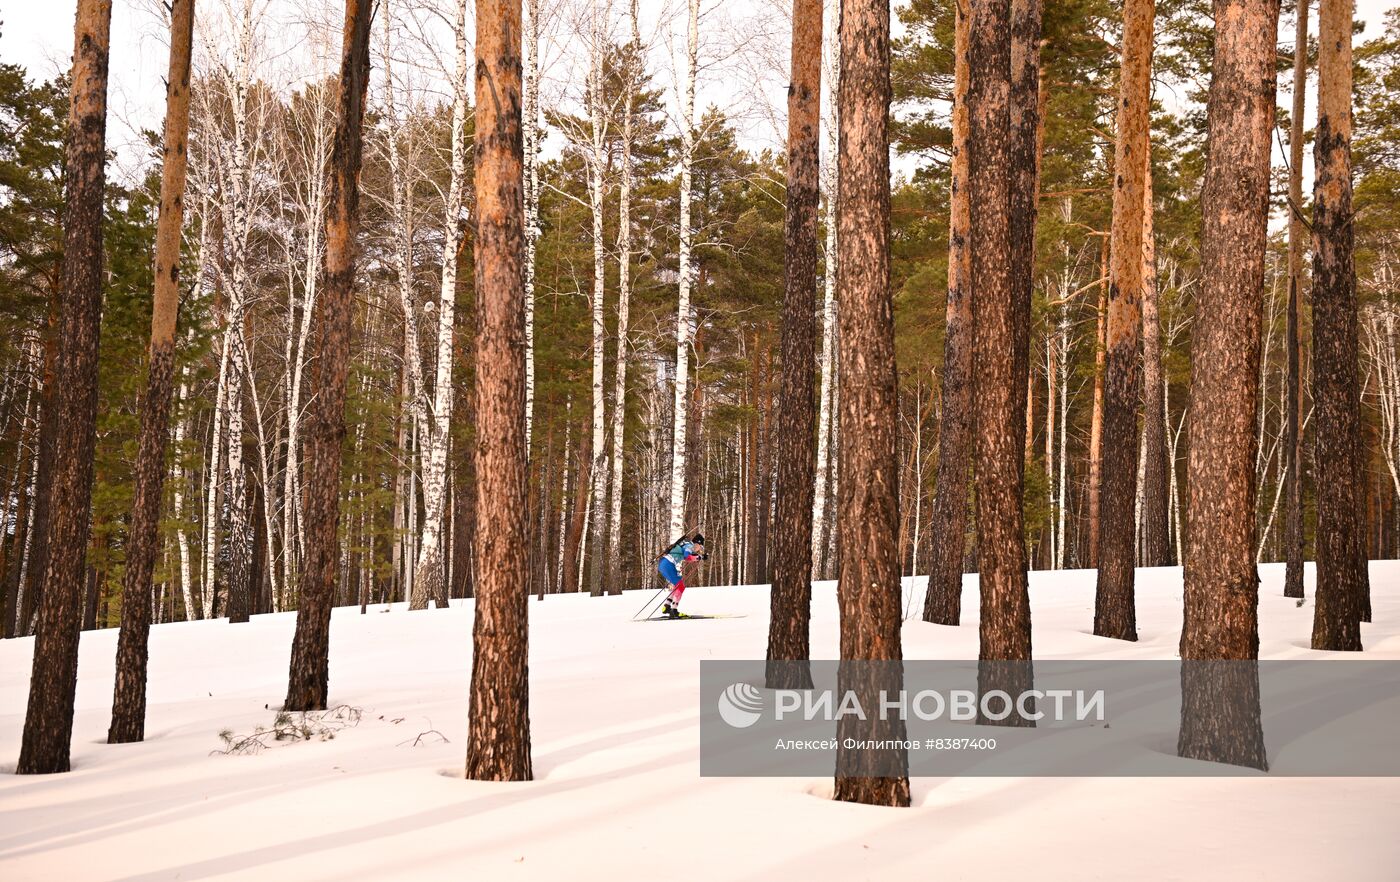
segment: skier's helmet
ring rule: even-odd
[[[704,545],[705,541],[703,535],[698,532],[693,536],[692,540],[695,544],[700,545]]]

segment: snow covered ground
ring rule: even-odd
[[[703,779],[698,776],[697,659],[761,658],[766,646],[768,589],[761,587],[691,589],[688,610],[745,615],[709,621],[630,623],[643,593],[598,599],[574,595],[530,602],[533,753],[537,780],[524,785],[463,781],[471,606],[431,612],[336,610],[332,627],[331,700],[363,709],[363,721],[332,740],[281,745],[254,756],[218,756],[221,729],[244,735],[271,722],[283,697],[294,616],[272,614],[237,627],[222,621],[159,625],[152,630],[150,708],[145,744],[106,746],[117,631],[83,634],[72,773],[41,778],[0,774],[0,880],[192,879],[822,879],[909,878],[1160,879],[1396,879],[1400,872],[1400,779],[1200,778],[1104,779],[915,778],[910,810],[883,809],[832,802],[830,779]],[[1139,643],[1127,644],[1092,637],[1093,574],[1085,571],[1031,574],[1035,656],[1039,658],[1173,658],[1180,630],[1181,570],[1138,571]],[[1313,608],[1281,597],[1282,567],[1262,567],[1261,657],[1317,657],[1308,647]],[[19,748],[33,640],[0,641],[0,773],[12,772]],[[908,621],[903,629],[906,658],[976,658],[976,577],[969,577],[959,629]],[[1372,563],[1375,624],[1362,626],[1368,658],[1400,658],[1400,562]],[[838,633],[834,585],[822,582],[814,592],[813,657],[836,657]]]

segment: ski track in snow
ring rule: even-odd
[[[82,635],[72,773],[40,777],[15,776],[34,640],[0,640],[0,880],[630,879],[724,880],[913,878],[1156,879],[1395,879],[1400,871],[1400,779],[1220,778],[914,778],[912,809],[883,809],[832,802],[830,779],[701,779],[698,774],[697,659],[762,658],[766,648],[768,588],[692,588],[685,597],[688,612],[744,616],[642,628],[628,621],[646,594],[632,590],[619,597],[553,596],[529,604],[534,783],[504,784],[463,781],[472,610],[466,601],[447,611],[407,612],[404,606],[336,609],[331,632],[331,702],[363,708],[364,721],[331,740],[279,745],[254,756],[219,756],[221,729],[244,735],[271,722],[284,696],[294,614],[261,615],[245,626],[215,620],[153,627],[146,743],[106,746],[117,630]],[[1093,571],[1033,572],[1031,591],[1036,658],[1175,658],[1181,622],[1181,570],[1138,570],[1138,644],[1092,637]],[[1305,606],[1282,597],[1283,566],[1261,566],[1261,658],[1323,657],[1307,648],[1313,614],[1311,565]],[[969,576],[957,629],[918,622],[924,579],[906,580],[906,658],[976,658],[976,576]],[[1400,659],[1400,561],[1371,564],[1375,624],[1362,625],[1367,657]],[[814,586],[812,656],[835,658],[839,639],[834,582]]]

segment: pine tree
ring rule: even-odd
[[[103,228],[105,173],[105,143],[111,0],[79,0],[76,17],[71,96],[66,144],[64,238],[58,356],[51,413],[45,417],[56,427],[51,494],[46,525],[48,551],[44,564],[29,697],[17,773],[24,774],[64,772],[70,768],[70,752],[92,487],[97,401],[97,361],[102,310]]]
[[[1033,272],[1031,265],[1014,265],[1019,241],[1035,218],[1019,208],[1014,189],[1025,185],[1025,165],[1035,157],[1012,137],[1011,118],[1033,119],[1035,97],[1030,46],[1039,40],[1040,8],[1038,0],[993,0],[973,7],[969,28],[969,126],[970,274],[977,373],[974,393],[976,501],[981,603],[979,688],[1002,688],[1019,682],[1031,653],[1031,629],[1021,502],[1024,472],[1024,442],[1029,288],[1017,274]],[[1007,724],[1023,722],[1019,715],[1011,715]]]
[[[816,457],[815,347],[816,331],[817,214],[819,198],[821,57],[823,14],[822,0],[799,0],[794,4],[791,49],[791,79],[788,98],[788,149],[784,251],[784,310],[782,330],[782,387],[777,416],[777,474],[774,524],[781,541],[775,542],[768,653],[768,688],[811,688],[807,665],[783,662],[804,662],[809,656],[813,510]]]
[[[350,355],[351,301],[354,288],[359,195],[358,178],[362,162],[362,126],[369,71],[369,39],[373,5],[363,0],[346,0],[335,135],[332,147],[325,224],[326,248],[321,296],[317,303],[317,363],[314,381],[316,390],[307,427],[305,532],[306,546],[299,582],[302,594],[292,648],[286,711],[306,711],[326,708],[329,676],[329,624],[336,593],[339,551],[337,538],[346,393]]]
[[[923,620],[946,625],[959,625],[973,440],[973,376],[974,338],[970,276],[969,228],[971,220],[968,187],[968,87],[969,81],[968,40],[969,16],[955,6],[955,81],[951,114],[952,126],[948,276],[938,458],[930,540],[932,552]]]
[[[525,248],[521,101],[520,0],[491,0],[478,4],[476,42],[476,288],[479,312],[476,372],[476,610],[474,622],[466,777],[474,780],[521,781],[532,779],[528,706],[528,590],[526,448],[521,422],[525,398],[523,253]]]
[[[841,15],[840,136],[841,155],[838,213],[840,256],[839,396],[844,439],[841,446],[839,514],[841,553],[838,599],[841,616],[841,659],[861,665],[842,666],[840,689],[854,691],[863,703],[874,700],[879,690],[898,691],[900,685],[901,635],[898,492],[897,405],[893,309],[890,287],[890,180],[888,136],[890,41],[890,6],[882,0],[845,0]],[[838,800],[888,806],[908,806],[910,798],[905,750],[855,751],[843,747],[838,750],[835,796]],[[838,738],[903,739],[904,725],[901,719],[860,721],[847,714],[838,724]],[[881,774],[858,774],[863,769]]]
[[[1207,109],[1209,144],[1201,204],[1205,206],[1201,236],[1202,279],[1193,326],[1183,631],[1180,645],[1183,705],[1177,751],[1181,756],[1262,768],[1267,766],[1259,715],[1257,668],[1251,663],[1258,658],[1258,576],[1255,561],[1255,459],[1271,135],[1274,115],[1274,69],[1279,0],[1215,0],[1216,39]]]
[[[1288,349],[1287,404],[1285,451],[1287,459],[1287,506],[1285,536],[1286,566],[1284,592],[1285,597],[1303,598],[1304,523],[1303,518],[1303,449],[1302,427],[1303,411],[1301,317],[1305,239],[1306,235],[1302,201],[1302,165],[1304,157],[1304,119],[1307,89],[1309,0],[1298,0],[1296,5],[1292,105],[1289,134],[1288,203],[1288,304],[1286,345]]]
[[[1139,368],[1144,280],[1144,218],[1153,42],[1154,0],[1129,0],[1125,4],[1115,152],[1111,252],[1106,333],[1100,510],[1100,530],[1094,635],[1133,641],[1137,640],[1134,583],[1137,533],[1135,519],[1139,443],[1137,414],[1143,386]]]
[[[151,620],[152,576],[157,550],[158,528],[173,385],[176,323],[180,296],[180,259],[187,157],[190,77],[195,0],[173,0],[171,8],[171,45],[167,81],[167,103],[162,152],[161,194],[155,260],[156,270],[147,385],[141,415],[140,446],[135,472],[135,487],[128,541],[112,720],[108,738],[109,744],[144,740],[149,626]]]
[[[1319,0],[1318,118],[1315,146],[1313,290],[1313,396],[1317,413],[1317,436],[1335,446],[1325,455],[1316,457],[1317,531],[1315,539],[1317,562],[1316,606],[1312,639],[1313,649],[1360,651],[1360,621],[1370,620],[1363,518],[1365,486],[1361,460],[1360,395],[1357,373],[1358,338],[1350,148],[1352,125],[1352,0]]]

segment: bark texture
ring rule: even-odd
[[[1171,566],[1169,456],[1159,296],[1156,272],[1154,207],[1150,144],[1143,158],[1146,167],[1143,197],[1143,297],[1142,305],[1143,343],[1143,476],[1141,524],[1143,566]]]
[[[122,600],[121,630],[118,641],[113,715],[108,737],[109,744],[139,741],[144,739],[149,628],[151,623],[152,575],[156,554],[173,382],[176,324],[179,302],[181,234],[184,213],[194,0],[171,0],[171,44],[167,82],[167,104],[163,139],[161,194],[156,243],[153,312],[147,387],[143,407]]]
[[[1137,415],[1143,385],[1139,368],[1144,278],[1144,212],[1153,44],[1154,0],[1126,0],[1124,11],[1111,234],[1111,254],[1105,339],[1105,365],[1097,586],[1094,635],[1132,641],[1137,640],[1134,589],[1137,535],[1135,519],[1139,446]]]
[[[841,14],[840,137],[841,164],[838,205],[840,255],[839,394],[844,439],[840,451],[839,513],[841,553],[838,592],[841,621],[840,651],[842,660],[899,662],[902,657],[898,526],[897,399],[893,307],[890,279],[888,114],[890,98],[890,6],[882,0],[845,0]],[[838,751],[835,799],[887,806],[908,806],[910,798],[905,751],[856,751],[843,748]],[[841,688],[854,691],[866,707],[880,689],[898,689],[902,678],[898,665],[843,666]],[[902,719],[860,721],[847,714],[838,725],[838,738],[904,739]],[[877,768],[881,775],[859,774]]]
[[[992,0],[973,5],[969,34],[969,127],[970,273],[977,372],[974,400],[977,534],[981,593],[981,661],[1022,661],[1030,659],[1031,635],[1021,503],[1025,414],[1025,369],[1027,348],[1024,290],[1014,275],[1032,270],[1029,266],[1013,267],[1013,249],[1018,232],[1011,191],[1020,180],[1016,163],[1026,159],[1010,137],[1013,74],[1013,16],[1022,30],[1032,26],[1023,18],[1034,14],[1038,32],[1038,4]]]
[[[973,411],[972,361],[974,348],[969,270],[968,131],[968,16],[957,7],[955,27],[955,81],[952,114],[952,144],[948,280],[938,456],[930,528],[930,564],[923,620],[946,625],[959,625],[972,453]]]
[[[815,393],[817,230],[820,159],[820,103],[823,9],[821,0],[798,0],[794,3],[788,112],[788,148],[784,254],[785,288],[782,334],[782,376],[777,418],[777,474],[774,528],[781,541],[775,543],[768,653],[768,688],[811,688],[811,679],[805,662],[809,657],[813,512],[816,460],[815,437],[816,404]]]
[[[40,593],[30,692],[17,771],[21,774],[68,772],[84,589],[85,553],[88,545],[97,401],[97,360],[102,309],[103,199],[105,180],[105,140],[111,0],[78,0],[65,160],[64,244],[57,358],[53,403],[57,417],[46,533],[48,545]]]
[[[1267,767],[1259,715],[1257,671],[1252,665],[1258,654],[1258,579],[1255,558],[1255,462],[1271,133],[1275,98],[1274,58],[1279,5],[1277,0],[1215,0],[1216,37],[1212,79],[1207,104],[1209,144],[1203,192],[1202,281],[1193,328],[1187,488],[1184,619],[1180,647],[1183,693],[1178,752],[1182,756],[1261,768]]]
[[[466,777],[475,780],[522,781],[532,779],[528,706],[528,591],[526,447],[521,421],[525,399],[525,319],[523,257],[525,247],[521,97],[521,0],[486,0],[477,7],[476,128],[476,248],[475,281],[479,313],[476,376],[477,570]]]
[[[302,592],[292,649],[286,711],[305,711],[326,708],[329,667],[329,626],[337,579],[339,497],[356,255],[355,238],[358,220],[358,179],[362,156],[362,124],[369,70],[369,39],[373,6],[371,0],[346,0],[335,137],[332,146],[326,213],[322,292],[318,301],[315,391],[307,424],[305,502],[305,550],[298,582]]]
[[[1366,499],[1362,474],[1358,361],[1358,328],[1353,246],[1351,165],[1350,158],[1352,71],[1352,0],[1320,0],[1319,11],[1318,103],[1315,148],[1313,290],[1313,392],[1318,438],[1327,440],[1332,449],[1315,460],[1317,523],[1316,533],[1317,583],[1312,645],[1313,649],[1361,651],[1360,622],[1368,616],[1363,514]]]
[[[1302,170],[1305,136],[1304,116],[1306,111],[1309,0],[1297,2],[1294,54],[1292,107],[1289,135],[1289,155],[1288,300],[1287,331],[1288,365],[1286,403],[1288,409],[1285,441],[1287,506],[1285,532],[1285,556],[1286,562],[1284,596],[1302,599],[1304,595],[1303,578],[1304,545],[1303,496],[1302,472],[1304,459],[1302,431],[1303,400],[1300,314],[1303,292],[1304,253],[1307,233],[1302,212]]]

